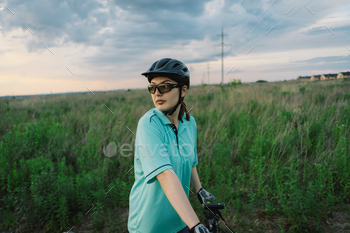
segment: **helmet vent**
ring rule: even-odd
[[[182,69],[184,72],[187,72],[188,70],[186,67]]]
[[[158,68],[164,67],[166,63],[168,63],[170,59],[163,59],[160,64],[159,62],[157,65]]]
[[[179,63],[175,63],[173,66],[173,68],[174,68],[180,65]]]
[[[156,63],[154,63],[150,69],[149,70],[149,71],[153,71],[156,65]]]

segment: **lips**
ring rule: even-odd
[[[161,103],[166,101],[161,100],[157,100],[156,103]]]

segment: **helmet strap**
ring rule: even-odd
[[[182,91],[182,84],[180,88],[179,98],[178,102],[172,110],[165,111],[161,111],[166,115],[172,115],[176,110],[179,105],[183,100],[185,98],[181,97]]]

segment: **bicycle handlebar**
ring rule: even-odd
[[[207,203],[209,204],[204,204],[205,207],[207,207],[212,210],[216,210],[215,211],[219,209],[224,209],[225,207],[225,203],[211,203],[213,204],[209,203],[211,204]]]
[[[228,225],[223,217],[221,210],[225,208],[225,203],[214,203],[208,204],[204,203],[204,204],[205,211],[202,212],[204,213],[206,218],[205,222],[205,226],[208,228],[211,233],[213,233],[226,232],[219,228],[218,221],[219,223],[220,217],[225,223],[227,228],[233,233],[235,233]]]

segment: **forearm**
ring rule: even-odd
[[[169,201],[181,218],[186,224],[190,228],[196,225],[200,221],[193,209],[189,201],[180,181],[172,169],[168,169],[156,176],[162,188]]]
[[[198,192],[200,188],[202,188],[199,178],[198,173],[195,165],[193,168],[192,166],[191,175],[191,182],[193,185],[196,191],[196,193]]]

